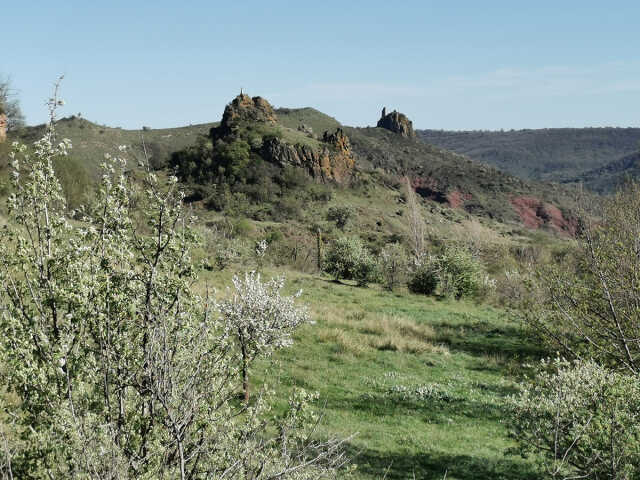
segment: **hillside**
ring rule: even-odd
[[[521,178],[548,181],[566,181],[636,151],[640,142],[640,128],[584,128],[580,129],[558,128],[552,129],[497,131],[456,131],[418,130],[417,134],[419,138],[428,143],[468,156],[476,161],[486,163]]]
[[[198,135],[207,133],[217,123],[211,123],[166,129],[156,129],[144,128],[140,130],[128,130],[100,125],[80,117],[72,116],[58,120],[56,127],[58,138],[69,138],[72,142],[73,148],[71,156],[91,172],[95,172],[103,158],[104,153],[117,151],[118,145],[126,145],[133,150],[134,155],[143,155],[143,141],[152,164],[158,167],[165,167],[172,152],[192,144]],[[28,127],[16,133],[18,138],[25,143],[31,143],[42,137],[44,130],[44,125]]]
[[[640,152],[635,152],[608,163],[601,167],[586,172],[574,178],[567,181],[567,183],[580,183],[593,191],[606,194],[614,192],[624,184],[628,179],[640,179]]]
[[[247,142],[259,142],[260,148],[251,153],[252,147],[246,143],[246,155],[271,159],[257,169],[250,167],[259,186],[259,192],[248,185],[241,190],[251,197],[273,200],[281,197],[270,210],[280,212],[298,208],[291,204],[299,200],[279,190],[277,169],[270,165],[290,163],[294,167],[315,164],[315,174],[343,177],[350,175],[346,170],[351,154],[355,163],[354,180],[380,182],[397,190],[401,178],[406,175],[411,178],[414,188],[438,210],[442,208],[463,216],[478,216],[502,223],[523,225],[530,228],[541,228],[572,234],[575,230],[575,221],[571,215],[572,190],[557,185],[524,181],[494,168],[471,160],[467,157],[384,128],[360,128],[344,127],[335,119],[311,108],[273,110],[274,121],[260,128],[250,122],[243,122],[240,134],[236,129],[232,135],[245,137]],[[106,152],[114,152],[118,145],[127,145],[133,157],[141,157],[143,139],[153,167],[161,169],[166,167],[172,157],[199,144],[204,149],[216,122],[168,129],[127,130],[102,126],[78,117],[70,117],[58,121],[58,136],[71,139],[74,146],[70,158],[60,173],[75,206],[80,203]],[[42,134],[43,126],[26,128],[18,134],[20,140],[30,143]],[[257,218],[268,218],[273,215],[261,207],[245,214]],[[344,140],[340,137],[323,139],[324,132],[344,132]],[[222,191],[210,204],[222,205],[227,200],[221,200]],[[197,199],[211,196],[211,190],[195,194]],[[387,117],[404,119],[411,122],[402,115],[392,111]],[[220,139],[225,140],[232,132],[220,132]],[[174,166],[194,163],[178,159]],[[281,140],[263,143],[271,135]],[[424,139],[425,131],[418,131],[419,138]],[[202,156],[202,150],[189,155]],[[238,155],[227,151],[225,155]]]

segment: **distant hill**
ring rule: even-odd
[[[418,137],[427,143],[468,156],[474,160],[486,163],[521,178],[548,181],[567,181],[635,152],[639,149],[640,139],[640,128],[584,128],[580,129],[561,128],[549,129],[499,131],[455,131],[417,130]]]
[[[581,183],[589,189],[599,193],[611,193],[623,185],[625,181],[631,179],[640,180],[640,152],[635,152],[608,163],[601,167],[588,171],[565,183]]]

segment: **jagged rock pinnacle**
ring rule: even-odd
[[[415,133],[413,129],[412,123],[407,116],[394,110],[394,111],[388,114],[386,112],[386,108],[384,106],[381,117],[377,124],[377,127],[384,128],[393,132],[409,138],[415,137]]]

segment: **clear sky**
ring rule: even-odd
[[[640,126],[640,1],[442,1],[376,0],[274,1],[138,1],[48,1],[22,0],[4,2],[0,10],[3,37],[0,73],[10,76],[30,125],[45,121],[44,102],[57,75],[64,74],[63,95],[67,103],[63,114],[81,113],[87,119],[110,126],[159,128],[219,120],[224,106],[243,88],[247,94],[264,96],[276,106],[317,108],[348,125],[374,125],[383,106],[405,112],[418,128],[451,129],[481,129],[604,126]]]

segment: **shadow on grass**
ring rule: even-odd
[[[445,344],[453,351],[465,352],[475,356],[482,355],[495,355],[507,357],[532,358],[540,358],[549,353],[537,343],[533,342],[522,329],[515,326],[503,326],[499,327],[483,322],[467,325],[462,327],[445,322],[433,325],[437,331],[447,332],[438,335],[437,340]]]
[[[435,424],[447,424],[453,419],[467,419],[477,422],[486,422],[493,423],[501,421],[505,415],[506,409],[504,405],[478,400],[471,400],[460,397],[445,400],[441,399],[433,399],[417,400],[409,398],[390,398],[383,395],[362,395],[362,396],[350,399],[346,399],[342,402],[331,402],[331,406],[338,409],[362,412],[372,417],[378,418],[399,416],[414,417],[418,415],[422,421]]]
[[[353,463],[357,464],[359,472],[377,479],[384,477],[389,480],[421,479],[428,480],[442,480],[446,472],[448,479],[469,480],[536,480],[540,478],[539,474],[534,470],[533,466],[513,457],[507,457],[496,459],[492,459],[462,455],[454,455],[437,451],[433,451],[415,454],[411,453],[395,452],[391,453],[368,450],[358,450],[354,448],[350,452],[353,457]]]

